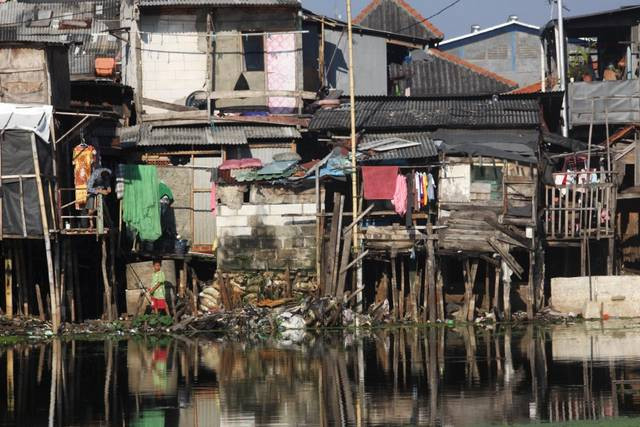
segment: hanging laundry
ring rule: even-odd
[[[91,175],[94,164],[96,160],[97,152],[93,146],[82,143],[73,149],[72,158],[72,163],[74,167],[75,205],[76,203],[76,209],[80,210],[86,205],[87,199],[87,189],[88,181]]]
[[[427,176],[428,186],[428,200],[431,201],[435,201],[436,197],[436,184],[434,179],[431,173],[430,172]]]
[[[158,239],[162,234],[160,217],[159,184],[156,167],[147,165],[125,165],[125,188],[123,204],[123,219],[129,228],[133,230],[139,234],[141,240],[154,241]]]
[[[407,210],[407,180],[405,176],[401,175],[397,175],[395,182],[395,189],[393,197],[392,202],[395,208],[395,212],[400,215],[404,215]]]
[[[120,163],[117,167],[116,172],[116,185],[115,190],[117,199],[122,199],[124,196],[124,191],[125,187],[124,180],[124,165]]]
[[[364,166],[362,169],[363,182],[364,186],[364,198],[367,200],[392,200],[396,191],[396,180],[398,176],[398,172],[399,168],[396,166]],[[405,194],[406,192],[406,178],[405,180]]]

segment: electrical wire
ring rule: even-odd
[[[442,9],[432,15],[429,16],[421,20],[406,27],[400,29],[400,30],[397,31],[400,32],[418,25],[423,23],[433,18],[438,16],[443,13],[447,10],[453,7],[462,1],[463,0],[456,0],[451,3]]]

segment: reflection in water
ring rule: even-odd
[[[640,412],[640,330],[590,324],[547,328],[499,326],[492,330],[470,327],[418,329],[381,329],[355,335],[336,333],[319,337],[307,336],[300,344],[272,339],[241,342],[220,337],[135,338],[124,340],[88,341],[55,341],[45,344],[24,343],[0,348],[0,425],[99,425],[180,426],[277,425],[448,425],[457,426],[602,419],[621,416],[637,416]]]

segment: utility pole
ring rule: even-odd
[[[358,215],[358,190],[357,179],[358,175],[356,157],[356,147],[357,143],[356,128],[355,81],[354,75],[353,44],[352,17],[351,0],[346,0],[348,32],[349,79],[350,93],[350,111],[351,133],[351,161],[352,171],[351,175],[352,187],[352,215],[354,223]],[[360,244],[357,224],[354,224],[353,231],[353,246],[354,256],[358,257],[359,253]],[[358,261],[356,269],[356,285],[358,289],[362,286],[362,261]],[[357,298],[358,312],[362,307],[362,292],[359,292]]]
[[[563,16],[563,0],[557,0],[558,16],[558,34],[556,50],[557,56],[558,77],[560,84],[560,89],[564,92],[563,96],[562,119],[563,117],[562,133],[564,137],[568,137],[569,122],[568,121],[568,101],[567,86],[566,65],[565,36]]]

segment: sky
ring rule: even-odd
[[[444,33],[446,39],[469,33],[472,25],[479,25],[484,29],[507,21],[508,15],[517,15],[522,22],[540,26],[544,25],[551,18],[551,8],[548,0],[460,0],[457,4],[430,21]],[[578,15],[616,8],[625,5],[638,3],[632,0],[564,0],[565,16]],[[346,19],[346,0],[302,0],[303,7],[327,16]],[[405,0],[426,17],[433,15],[456,0]],[[355,17],[370,0],[352,0],[353,16]]]

